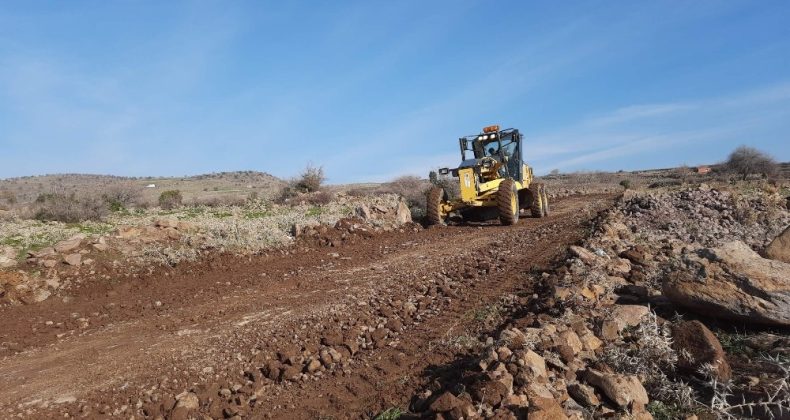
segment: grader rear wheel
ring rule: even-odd
[[[506,179],[500,183],[497,193],[497,206],[500,220],[503,225],[513,225],[518,221],[519,211],[519,203],[518,192],[512,179]]]
[[[546,217],[550,214],[549,202],[547,194],[545,190],[545,185],[542,189],[542,190],[543,212]]]
[[[545,198],[544,188],[542,184],[533,184],[530,188],[533,194],[533,198],[531,208],[531,212],[532,216],[537,218],[541,218],[546,216],[546,208],[544,204]]]
[[[440,225],[444,223],[444,217],[442,213],[441,205],[444,194],[444,190],[439,187],[432,187],[426,195],[426,217],[429,225]]]

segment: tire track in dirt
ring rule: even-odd
[[[448,296],[437,295],[418,320],[403,319],[408,323],[403,333],[394,335],[394,344],[360,352],[342,367],[297,383],[263,382],[262,393],[246,413],[254,417],[308,418],[320,414],[356,417],[391,405],[405,407],[404,400],[424,379],[431,364],[442,365],[456,353],[439,341],[452,325],[461,332],[470,329],[469,311],[496,302],[501,296],[529,289],[529,267],[547,264],[584,236],[584,222],[613,201],[611,196],[580,196],[557,201],[552,218],[522,220],[516,227],[470,226],[431,229],[420,232],[389,233],[338,248],[293,249],[255,257],[221,256],[169,270],[161,269],[146,278],[110,286],[97,283],[76,292],[73,300],[0,310],[1,341],[18,345],[0,360],[0,411],[36,417],[64,413],[72,415],[132,414],[149,400],[163,401],[198,384],[229,386],[244,380],[239,373],[291,343],[313,343],[335,325],[376,324],[375,303],[418,298],[437,276],[456,282],[459,288]],[[464,279],[452,265],[464,264],[477,253],[488,253],[494,265],[487,275]],[[41,334],[37,329],[46,329],[46,320],[63,326]],[[89,317],[89,326],[81,328],[73,319]],[[34,340],[24,338],[35,327]]]
[[[556,258],[565,256],[568,245],[578,242],[586,236],[584,223],[592,219],[593,215],[611,205],[613,196],[598,196],[588,202],[566,201],[555,204],[555,218],[523,221],[513,229],[513,235],[534,233],[549,226],[562,228],[553,239],[535,242],[528,236],[508,244],[508,249],[524,249],[528,251],[504,262],[507,267],[504,271],[490,276],[467,292],[468,297],[407,334],[398,346],[375,351],[364,356],[361,369],[351,375],[339,377],[331,387],[318,383],[301,387],[289,395],[278,395],[276,401],[284,408],[272,413],[266,404],[262,404],[262,409],[254,413],[258,416],[269,418],[372,418],[375,414],[392,407],[408,409],[410,397],[434,377],[439,375],[438,370],[464,355],[463,351],[446,345],[447,337],[462,337],[471,332],[474,336],[479,333],[468,316],[469,312],[496,304],[503,296],[532,295],[531,268],[547,268]],[[534,232],[524,232],[527,227]],[[590,207],[583,209],[585,203]]]

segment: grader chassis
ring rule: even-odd
[[[533,217],[546,217],[549,213],[548,198],[543,184],[533,182],[534,178],[532,168],[523,162],[522,153],[523,136],[518,130],[513,128],[501,130],[498,125],[484,127],[481,134],[463,137],[459,139],[462,161],[456,169],[444,168],[439,170],[439,175],[457,177],[459,184],[459,193],[457,197],[449,197],[448,192],[439,186],[433,186],[428,192],[426,198],[427,223],[434,225],[444,224],[450,213],[458,213],[464,220],[485,219],[497,216],[503,225],[511,225],[516,223],[522,210],[529,209]]]

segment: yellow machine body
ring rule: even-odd
[[[429,210],[434,212],[433,217],[428,218],[438,223],[451,213],[468,209],[491,207],[499,207],[501,212],[503,207],[514,207],[518,211],[525,208],[534,209],[533,213],[548,213],[547,200],[542,185],[533,185],[534,178],[532,168],[523,162],[521,156],[522,135],[516,129],[499,130],[499,126],[489,126],[479,135],[461,138],[462,164],[456,169],[443,169],[439,172],[446,175],[451,173],[457,180],[459,186],[457,196],[448,197],[446,193],[432,205],[430,196],[428,206]],[[513,189],[511,198],[503,198],[501,184],[508,181],[506,188]],[[466,159],[469,152],[475,157]]]

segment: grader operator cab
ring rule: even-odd
[[[426,206],[428,224],[443,224],[450,213],[459,213],[463,219],[483,219],[497,216],[503,225],[511,225],[517,223],[521,210],[529,209],[533,217],[545,217],[549,214],[548,200],[543,184],[533,182],[533,170],[522,160],[522,134],[516,129],[501,130],[497,124],[484,128],[481,134],[463,137],[459,139],[462,161],[456,169],[445,168],[439,169],[439,174],[445,176],[451,175],[459,180],[459,193],[457,197],[449,197],[448,192],[438,186],[433,186],[428,192]]]

